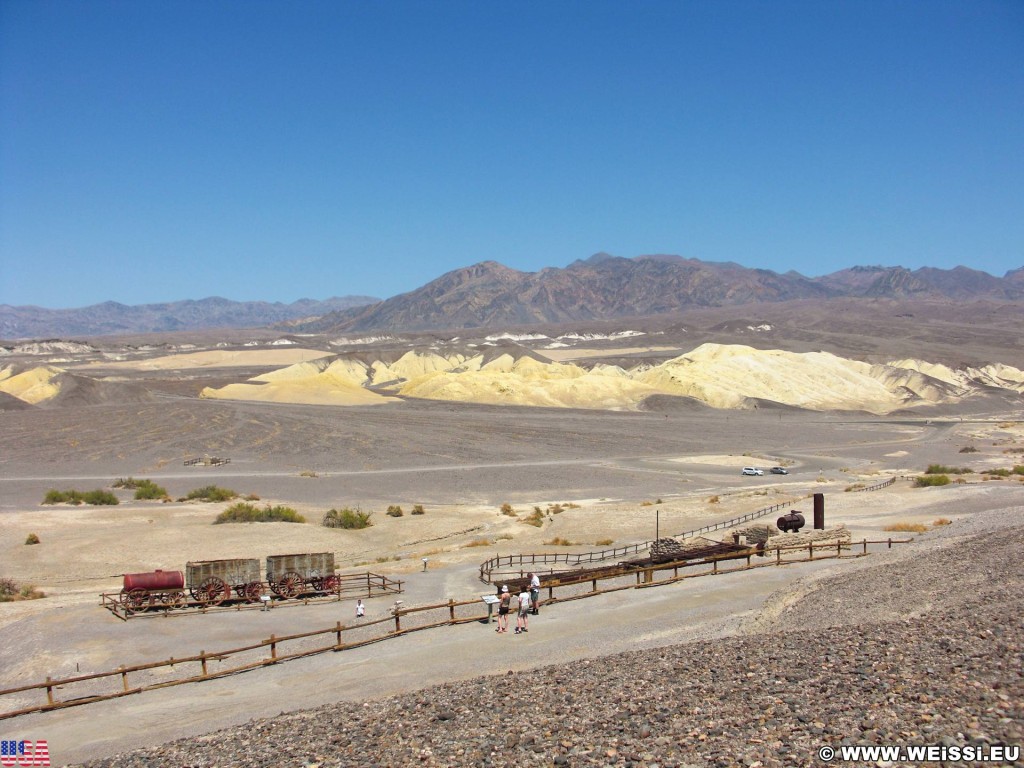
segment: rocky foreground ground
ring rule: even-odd
[[[898,554],[871,556],[829,578],[810,581],[795,601],[781,595],[774,608],[750,623],[748,635],[609,656],[523,673],[497,674],[381,700],[321,707],[90,763],[89,768],[253,766],[551,766],[792,766],[821,765],[818,748],[828,745],[1022,745],[1024,739],[1024,527],[1020,508],[958,522]]]

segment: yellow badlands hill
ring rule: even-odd
[[[446,354],[410,351],[390,362],[342,357],[324,357],[295,363],[236,384],[202,390],[202,398],[345,406],[394,403],[402,397],[506,405],[627,410],[639,408],[646,398],[659,394],[693,398],[715,408],[748,408],[765,401],[814,410],[861,410],[881,414],[908,407],[956,402],[985,391],[1024,393],[1024,371],[1002,364],[957,369],[912,358],[878,366],[825,353],[800,353],[754,349],[748,346],[707,344],[657,366],[642,366],[628,371],[616,366],[597,365],[590,368],[538,359],[529,353]],[[61,394],[64,369],[46,365],[20,372],[10,366],[0,370],[0,391],[34,405],[47,403]]]
[[[661,365],[628,371],[612,366],[582,367],[502,354],[486,362],[483,355],[471,356],[410,352],[391,364],[338,358],[298,364],[253,379],[248,383],[203,390],[202,397],[301,403],[361,404],[394,402],[388,395],[475,403],[607,409],[634,409],[650,395],[660,394],[691,397],[717,408],[745,408],[760,400],[814,410],[864,410],[880,414],[907,407],[956,402],[989,386],[1024,392],[1024,371],[997,363],[980,369],[954,369],[921,361],[904,360],[880,366],[822,353],[794,353],[775,350],[757,350],[747,346],[707,344]]]

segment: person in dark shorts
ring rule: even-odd
[[[540,580],[538,575],[534,572],[529,573],[530,579],[530,583],[529,587],[531,604],[531,611],[533,615],[538,615],[539,611]]]
[[[495,631],[499,633],[507,632],[508,626],[508,617],[511,601],[511,595],[506,584],[501,589],[498,614],[498,627]]]

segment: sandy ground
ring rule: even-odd
[[[691,407],[629,414],[405,402],[389,408],[348,408],[221,402],[167,396],[158,403],[0,413],[5,438],[0,448],[0,574],[45,590],[45,600],[0,604],[0,687],[243,644],[276,634],[326,627],[351,613],[351,605],[334,603],[282,610],[120,622],[98,606],[98,592],[119,590],[121,573],[184,568],[186,561],[299,552],[334,551],[342,572],[377,572],[406,581],[406,605],[471,598],[489,590],[477,580],[477,564],[494,554],[596,549],[598,540],[624,544],[682,531],[817,492],[825,492],[828,523],[849,525],[855,537],[885,537],[884,526],[894,521],[925,522],[1018,505],[1024,488],[1015,479],[971,482],[942,488],[914,489],[907,478],[876,494],[845,493],[847,488],[919,472],[934,462],[979,469],[1021,463],[1024,425],[1014,413],[877,417],[780,411],[723,412]],[[541,615],[529,648],[496,648],[480,626],[438,630],[199,685],[179,687],[111,702],[0,722],[0,738],[48,738],[58,765],[314,704],[382,695],[492,670],[499,653],[502,669],[733,632],[771,593],[813,565],[744,574],[566,604]],[[210,483],[260,497],[258,503],[287,504],[308,517],[308,524],[211,525],[226,504],[135,502],[123,491],[119,507],[41,506],[47,488],[91,490],[128,476],[151,478],[176,498]],[[360,532],[325,529],[317,524],[327,509],[345,505],[373,512],[373,526]],[[521,522],[535,506],[578,504],[546,517],[541,529]],[[741,477],[738,467],[787,465],[789,476]],[[182,459],[205,455],[229,456],[230,465],[185,468]],[[368,604],[369,617],[386,615],[392,601],[379,597]],[[397,519],[383,514],[389,504],[401,504],[407,514]],[[599,640],[601,626],[633,629]],[[427,508],[422,517],[408,514],[416,502]],[[567,547],[547,544],[557,537],[574,543]],[[500,514],[507,501],[519,516]],[[24,545],[30,532],[42,543]]]

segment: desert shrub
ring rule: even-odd
[[[404,515],[403,511],[399,505],[389,505],[386,511],[386,515],[393,517],[401,517]]]
[[[1003,453],[1008,454],[1020,454],[1024,453],[1024,448],[1018,447],[1014,448],[1003,449]]]
[[[857,490],[866,487],[864,483],[855,483],[843,489],[845,492],[849,492]]]
[[[660,497],[656,499],[655,504],[662,504],[664,503],[662,499]]]
[[[613,544],[613,539],[609,538],[604,538],[596,541],[595,544],[597,546],[607,546]]]
[[[60,491],[52,488],[45,494],[43,504],[51,504],[68,503],[74,505],[85,503],[93,505],[115,505],[119,503],[117,497],[109,491],[101,490],[82,492],[75,490]]]
[[[9,602],[43,598],[46,594],[31,585],[23,585],[19,586],[13,579],[0,577],[0,602]]]
[[[243,502],[237,502],[217,516],[213,524],[240,522],[276,522],[305,523],[305,518],[290,507],[266,505],[262,510],[249,503]]]
[[[952,467],[939,464],[930,464],[924,473],[929,475],[950,474],[972,474],[973,470],[966,467]]]
[[[186,495],[185,500],[196,500],[212,502],[219,502],[228,501],[237,498],[239,494],[232,490],[223,488],[213,485],[209,485],[204,487],[192,490]]]
[[[483,538],[479,538],[470,541],[464,544],[462,548],[486,547],[491,545],[492,541],[489,539]]]
[[[918,523],[900,522],[885,526],[883,530],[891,532],[906,532],[923,533],[927,531],[928,529],[926,525]]]
[[[654,505],[654,502],[648,501],[650,500],[645,500],[640,503],[641,508],[642,507],[646,507]]]
[[[562,537],[556,537],[546,542],[545,541],[545,545],[558,546],[571,546],[574,544],[571,541]]]
[[[522,522],[537,527],[541,527],[543,524],[543,513],[536,509],[532,514],[523,519]]]
[[[973,446],[965,446],[959,450],[959,453],[965,454],[968,453],[974,453],[979,452],[977,448]]]
[[[949,525],[953,522],[946,518],[939,518],[932,522],[933,527],[939,527]]]
[[[557,503],[549,505],[547,510],[548,514],[561,514],[564,510],[564,505]]]
[[[340,510],[331,508],[325,515],[322,522],[322,526],[347,529],[365,529],[373,524],[369,521],[373,513],[367,513],[357,509],[344,508]]]
[[[424,515],[425,511],[422,504],[417,504],[412,507],[411,514],[414,515]]]
[[[950,483],[950,478],[944,474],[940,474],[936,475],[928,475],[917,477],[914,483],[914,487],[920,487],[943,486]]]
[[[162,499],[167,498],[168,494],[165,488],[156,484],[148,479],[140,482],[136,487],[134,497],[137,500],[143,500]]]
[[[516,516],[517,514],[511,504],[507,503],[503,503],[500,508],[501,514],[508,516]]]
[[[720,499],[719,495],[714,495],[710,497],[709,498],[707,502],[707,503],[711,504],[715,504],[720,503]]]
[[[33,545],[41,543],[38,535],[34,533],[30,533],[27,537],[25,541],[25,545]]]
[[[1024,465],[1015,465],[1012,470],[1013,475],[1020,475],[1024,476]]]
[[[318,477],[317,472],[310,470],[305,470],[300,473],[300,477],[314,478]]]
[[[108,490],[97,489],[97,490],[88,491],[82,494],[82,500],[86,503],[92,505],[115,505],[119,504],[118,497]]]
[[[56,489],[51,489],[46,492],[42,504],[76,503],[81,504],[80,494],[78,499],[74,501],[69,497],[69,494],[78,492],[64,491],[60,491]]]
[[[1012,472],[1008,469],[1002,468],[998,468],[994,469],[991,469],[983,471],[986,475],[1005,478],[1010,476]]]
[[[561,505],[566,509],[578,509],[582,507],[578,504],[570,502],[566,502]]]

